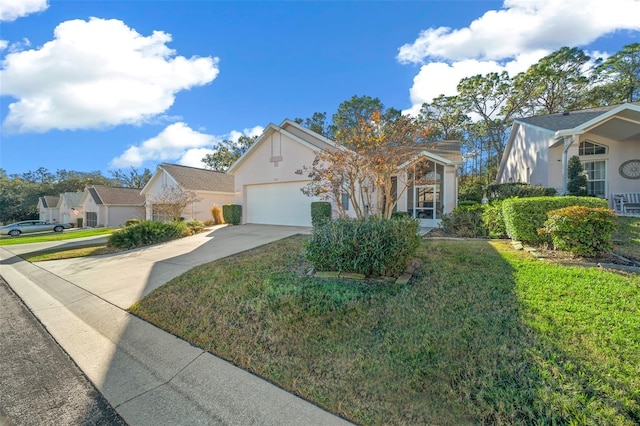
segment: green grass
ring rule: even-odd
[[[306,267],[301,258],[303,236],[296,236],[235,256],[197,267],[158,289],[130,309],[133,313],[199,346],[359,424],[637,424],[640,420],[640,277],[597,270],[562,266],[536,261],[523,252],[514,252],[505,242],[467,241],[423,241],[418,254],[424,265],[408,285],[314,279],[304,276]]]
[[[68,240],[92,236],[106,235],[113,233],[114,229],[110,228],[97,228],[99,229],[75,230],[66,230],[61,233],[38,233],[22,235],[18,237],[4,236],[0,236],[0,246],[46,242]]]
[[[104,244],[97,244],[86,246],[62,250],[56,249],[33,252],[20,255],[23,259],[31,262],[35,262],[51,260],[56,260],[74,258],[100,255],[117,253],[126,250],[120,248],[110,247]]]
[[[615,245],[614,252],[623,256],[632,258],[636,260],[640,261],[640,217],[617,217],[618,228],[614,237]]]

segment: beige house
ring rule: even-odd
[[[310,203],[318,199],[302,194],[301,189],[310,181],[306,173],[298,173],[304,167],[311,167],[318,151],[339,149],[334,142],[290,120],[285,120],[281,125],[269,124],[263,133],[247,152],[232,165],[228,172],[235,177],[235,203],[243,206],[243,223],[250,223],[307,226],[311,226]],[[445,141],[438,143],[426,145],[424,149],[417,150],[412,162],[419,162],[421,176],[413,176],[399,170],[396,182],[404,189],[403,183],[409,183],[406,191],[395,191],[398,196],[396,210],[408,212],[412,217],[420,218],[423,226],[437,226],[443,214],[451,211],[457,204],[457,171],[462,162],[459,142]],[[353,215],[353,211],[347,208],[347,214]]]
[[[37,207],[39,211],[39,220],[53,223],[54,222],[60,222],[60,211],[58,207],[59,197],[55,196],[40,196],[38,202]]]
[[[575,155],[579,157],[588,175],[588,193],[597,197],[609,199],[612,208],[614,194],[640,192],[640,102],[591,109],[532,117],[515,120],[496,178],[497,183],[522,182],[554,188],[561,194],[566,193],[568,159]]]
[[[65,192],[60,195],[57,205],[60,216],[60,222],[65,223],[69,223],[77,227],[77,222],[78,218],[82,218],[82,210],[81,203],[83,192]]]
[[[80,201],[80,208],[82,212],[83,222],[83,227],[116,227],[123,226],[128,219],[139,219],[141,220],[145,218],[144,196],[140,195],[140,189],[134,188],[111,187],[98,185],[86,188]]]
[[[187,195],[192,199],[181,213],[185,219],[197,219],[203,221],[212,220],[211,208],[216,205],[230,204],[234,202],[234,176],[221,172],[173,164],[162,163],[157,168],[153,176],[141,191],[141,195],[146,199],[145,217],[149,220],[164,221],[168,220],[166,209],[157,207],[157,203],[170,203],[174,197],[178,197],[181,193]]]

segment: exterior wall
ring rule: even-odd
[[[203,221],[212,220],[211,208],[215,205],[222,207],[222,205],[234,203],[235,198],[234,194],[224,193],[217,193],[213,192],[209,193],[201,192],[197,192],[195,197],[199,200],[195,202],[183,210],[183,217],[190,219],[194,218]]]
[[[83,217],[81,208],[78,215],[74,214],[71,210],[72,206],[68,206],[63,198],[61,198],[60,207],[60,223],[70,223],[77,227],[77,219]]]
[[[195,194],[197,201],[184,208],[182,216],[186,219],[197,219],[201,221],[212,220],[211,209],[215,204],[220,206],[227,204],[231,204],[235,202],[235,195],[230,193],[214,192],[196,191]],[[144,217],[148,220],[152,220],[153,216],[153,204],[151,200],[160,195],[168,188],[175,188],[179,187],[178,183],[168,174],[163,170],[159,170],[151,182],[144,195],[147,200],[145,204],[145,213]]]
[[[297,170],[302,170],[304,166],[310,167],[315,159],[315,152],[310,148],[279,132],[274,132],[255,147],[234,172],[236,193],[235,194],[234,203],[247,207],[246,190],[247,185],[293,182],[300,182],[300,189],[304,186],[308,173],[296,174]],[[243,207],[243,215],[242,222],[246,224],[247,216],[247,209]]]
[[[144,219],[145,215],[145,208],[142,206],[101,206],[100,213],[98,216],[98,226],[113,227],[118,227],[123,226],[128,219]]]
[[[83,226],[86,227],[87,225],[87,212],[94,212],[98,214],[98,224],[100,224],[100,207],[96,204],[91,196],[86,196],[83,203],[81,207],[82,209]]]
[[[515,129],[516,133],[513,137],[513,144],[502,175],[499,183],[520,182],[528,183],[533,185],[554,186],[549,179],[550,166],[554,161],[549,153],[548,147],[553,143],[553,134],[543,130],[528,126],[520,125]]]

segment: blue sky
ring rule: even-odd
[[[612,54],[625,45],[640,42],[640,0],[516,0],[496,1],[287,1],[101,1],[3,0],[0,12],[0,117],[1,123],[0,166],[10,174],[46,167],[52,172],[59,169],[108,172],[117,168],[154,167],[162,161],[201,167],[200,159],[220,140],[258,133],[271,122],[279,123],[286,118],[308,117],[317,111],[333,113],[341,102],[354,95],[379,97],[385,105],[411,112],[441,93],[453,96],[458,80],[469,75],[505,70],[514,75],[561,46],[578,46],[597,56]]]

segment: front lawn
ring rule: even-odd
[[[58,241],[75,239],[93,236],[108,235],[113,233],[115,229],[109,228],[95,228],[97,229],[66,230],[60,233],[47,232],[43,233],[26,234],[18,237],[6,236],[0,236],[0,246],[23,244]]]
[[[506,242],[466,241],[423,241],[418,252],[423,265],[408,285],[351,282],[306,277],[301,255],[304,236],[297,236],[195,268],[155,291],[130,309],[133,313],[205,349],[359,424],[637,424],[640,420],[640,277],[599,270],[562,266],[533,260],[527,253],[513,251]]]

